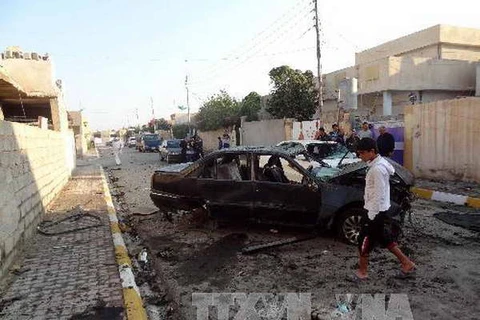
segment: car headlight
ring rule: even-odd
[[[178,155],[181,153],[175,152],[170,152],[170,155]]]

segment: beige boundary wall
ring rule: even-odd
[[[0,120],[0,278],[5,274],[24,243],[35,231],[38,223],[46,208],[67,182],[75,165],[75,145],[72,131],[58,132]]]
[[[480,162],[479,158],[480,152],[480,98],[470,97],[460,99],[439,101],[430,103],[405,107],[405,147],[404,152],[405,166],[414,172],[416,177],[447,180],[480,181]]]
[[[280,142],[289,139],[288,135],[288,131],[291,131],[292,121],[283,119],[273,119],[271,120],[267,120],[247,122],[242,122],[241,133],[242,137],[241,144],[247,146],[266,146],[275,145]]]
[[[212,131],[199,132],[198,135],[202,138],[203,142],[203,148],[205,152],[208,152],[213,151],[218,149],[218,137],[222,137],[224,133],[226,133],[230,135],[231,139],[231,146],[237,145],[236,144],[235,140],[234,142],[235,133],[233,130],[231,131],[228,129],[222,129],[224,128]]]

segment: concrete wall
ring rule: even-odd
[[[286,134],[285,125],[286,123],[284,119],[273,119],[271,120],[256,121],[250,122],[246,122],[242,123],[241,133],[242,135],[242,145],[249,146],[265,146],[274,145],[284,140],[287,138]]]
[[[417,177],[447,180],[480,181],[480,162],[478,158],[480,151],[480,133],[478,124],[480,120],[480,98],[471,97],[459,99],[439,101],[426,104],[405,107],[405,166],[414,172]]]
[[[15,82],[19,84],[24,91],[30,96],[47,97],[56,97],[60,90],[56,85],[51,60],[28,60],[19,58],[21,59],[4,59],[0,60],[1,64],[7,70],[8,74]]]
[[[416,32],[394,40],[385,43],[373,48],[357,53],[355,61],[357,65],[371,62],[391,56],[422,57],[433,58],[454,59],[474,61],[478,60],[478,50],[480,47],[480,29],[464,28],[445,25],[437,25],[430,28]],[[441,44],[440,53],[440,57],[438,57],[438,51],[436,54],[434,47]],[[450,53],[455,58],[449,58]],[[472,54],[470,51],[477,52]]]
[[[474,90],[476,81],[476,67],[477,63],[468,61],[454,60],[441,60],[425,58],[415,58],[389,57],[359,66],[359,94],[375,92],[379,92],[387,90],[450,90],[454,91],[469,90]]]
[[[480,63],[478,63],[476,69],[476,90],[475,94],[476,96],[480,96]]]
[[[200,132],[198,133],[199,135],[203,141],[203,147],[205,152],[208,152],[213,151],[218,149],[218,137],[222,137],[224,133],[230,134],[231,139],[235,134],[228,130],[222,129],[217,129],[219,130]],[[232,144],[232,140],[231,142],[231,146]]]
[[[412,34],[393,40],[367,50],[357,53],[355,57],[356,64],[363,64],[391,56],[397,55],[439,43],[440,39],[440,25],[436,25],[436,26],[416,32]]]
[[[0,277],[5,274],[23,244],[35,231],[36,226],[44,212],[46,207],[59,192],[68,180],[75,165],[73,133],[70,131],[62,133],[49,130],[44,130],[22,124],[0,121],[0,257]]]
[[[458,60],[473,61],[480,61],[480,47],[470,46],[463,46],[448,44],[441,44],[441,58],[444,59]]]

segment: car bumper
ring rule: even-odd
[[[182,162],[182,155],[180,154],[168,154],[166,157],[169,163],[178,162]]]
[[[166,192],[156,190],[152,190],[150,194],[151,199],[155,205],[157,207],[162,210],[190,210],[194,208],[199,207],[199,201],[188,197],[182,196],[177,195]]]

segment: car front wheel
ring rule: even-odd
[[[337,232],[339,237],[344,241],[351,244],[357,245],[362,224],[362,219],[366,216],[366,211],[361,208],[349,208],[341,214],[337,222]]]

